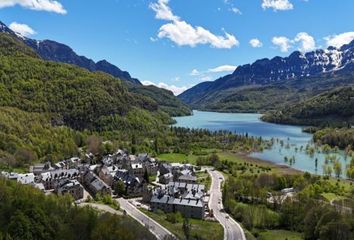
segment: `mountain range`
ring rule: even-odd
[[[351,75],[354,70],[354,40],[352,42],[339,48],[330,47],[326,49],[321,49],[305,53],[296,51],[287,57],[275,57],[272,59],[263,59],[255,61],[253,64],[247,64],[239,67],[231,74],[218,79],[212,82],[203,82],[189,89],[178,96],[181,100],[197,109],[206,110],[238,112],[250,112],[267,110],[277,108],[285,102],[298,101],[338,86],[338,84],[354,84],[354,79]]]
[[[131,77],[127,71],[123,71],[116,66],[104,60],[96,62],[84,56],[79,56],[73,49],[66,45],[55,41],[49,40],[45,40],[41,41],[25,37],[13,31],[6,25],[0,21],[0,32],[8,33],[22,40],[29,46],[36,51],[36,53],[44,59],[47,60],[71,64],[84,68],[91,71],[100,71],[108,73],[115,77],[119,78],[122,80],[130,82],[137,84],[141,84],[139,80]]]
[[[154,101],[166,112],[170,115],[173,116],[189,115],[191,112],[190,108],[175,96],[171,91],[153,86],[144,86],[138,79],[134,78],[126,71],[121,70],[121,69],[105,60],[103,60],[96,62],[84,56],[79,56],[73,49],[66,45],[52,40],[45,40],[41,41],[25,37],[13,31],[5,24],[0,21],[0,32],[8,34],[20,40],[33,49],[41,58],[45,60],[75,65],[88,70],[92,72],[96,72],[100,71],[111,75],[123,81],[128,89],[133,93],[140,94]]]

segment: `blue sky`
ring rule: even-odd
[[[354,39],[354,0],[177,0],[11,0],[0,0],[0,20],[9,25],[15,30],[34,39],[50,39],[70,45],[77,53],[97,60],[106,59],[147,84],[152,83],[173,90],[176,94],[202,81],[212,80],[232,72],[236,66],[252,62],[257,59],[266,57],[271,58],[278,55],[285,56],[294,50],[309,51],[316,48],[324,48],[330,45],[339,46]]]

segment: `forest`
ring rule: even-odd
[[[305,129],[310,130],[310,132],[314,133],[314,141],[320,144],[327,144],[333,147],[337,147],[344,149],[348,147],[353,148],[354,144],[353,132],[354,120],[354,87],[342,87],[318,95],[314,97],[296,104],[289,104],[279,110],[273,111],[269,111],[262,116],[262,120],[269,122],[285,124],[293,124],[297,125],[310,126]]]
[[[354,89],[351,87],[343,87],[320,94],[314,97],[296,104],[290,104],[276,111],[271,111],[265,114],[262,119],[269,122],[291,124],[312,126],[325,127],[349,127],[354,124]]]
[[[349,199],[345,206],[354,207],[354,203],[352,200],[354,196],[354,187],[348,188],[338,182],[332,181],[328,178],[307,174],[290,176],[265,173],[250,175],[237,174],[235,172],[228,178],[223,190],[223,202],[226,210],[249,231],[249,239],[253,239],[259,237],[263,232],[280,229],[298,233],[306,240],[313,240],[317,239],[326,240],[347,240],[352,239],[354,232],[354,218],[353,214],[346,211],[341,206],[334,202],[328,201],[324,197],[333,195],[343,199]],[[295,195],[284,199],[283,195],[280,191],[286,188],[294,188]]]
[[[327,144],[333,147],[337,146],[342,149],[346,149],[346,148],[354,150],[354,128],[325,128],[315,132],[314,136],[314,140],[319,143],[325,145],[323,144]]]
[[[102,214],[88,207],[79,207],[72,204],[72,200],[69,195],[61,196],[52,195],[46,196],[39,190],[35,189],[31,186],[20,184],[0,178],[0,240],[52,240],[56,239],[60,240],[64,239],[69,240],[86,240],[93,239],[97,240],[106,239],[125,239],[129,240],[140,239],[149,240],[155,238],[148,230],[132,219],[127,216],[119,216],[106,213]]]
[[[104,128],[105,117],[123,117],[129,114],[131,110],[135,109],[148,111],[152,115],[156,115],[158,119],[166,123],[171,121],[167,113],[163,112],[155,101],[148,97],[134,93],[129,92],[127,88],[123,85],[121,81],[107,74],[99,72],[92,72],[70,65],[44,61],[26,52],[30,50],[20,42],[6,35],[0,35],[0,106],[14,107],[29,112],[48,113],[52,113],[56,124],[61,125],[65,125],[75,129],[97,129]]]

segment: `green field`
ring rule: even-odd
[[[179,163],[185,163],[196,164],[196,161],[198,157],[204,157],[216,151],[215,149],[204,149],[201,151],[196,153],[192,153],[188,155],[180,153],[166,153],[158,155],[157,158],[162,161],[172,162]]]
[[[158,159],[162,161],[172,162],[177,163],[185,163],[196,164],[196,160],[198,156],[194,155],[188,155],[177,153],[169,153],[165,154],[161,154],[157,156]]]
[[[300,233],[283,230],[269,230],[267,231],[261,232],[260,231],[258,240],[302,240],[303,238],[301,234]]]
[[[190,219],[189,222],[191,225],[191,236],[195,239],[204,239],[223,240],[223,227],[217,222],[200,220],[196,219]],[[151,212],[144,209],[139,209],[153,219],[169,230],[179,239],[186,239],[183,230],[183,222],[179,221],[178,223],[172,223],[166,220],[166,214],[161,212],[157,213]]]
[[[331,201],[338,198],[338,196],[336,194],[332,193],[323,193],[321,194],[328,202],[332,202]]]

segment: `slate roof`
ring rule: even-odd
[[[179,182],[171,182],[164,188],[157,188],[153,193],[153,195],[150,201],[152,203],[161,203],[168,204],[181,205],[197,207],[203,207],[203,199],[204,195],[205,187],[204,185],[196,184],[191,184]]]

